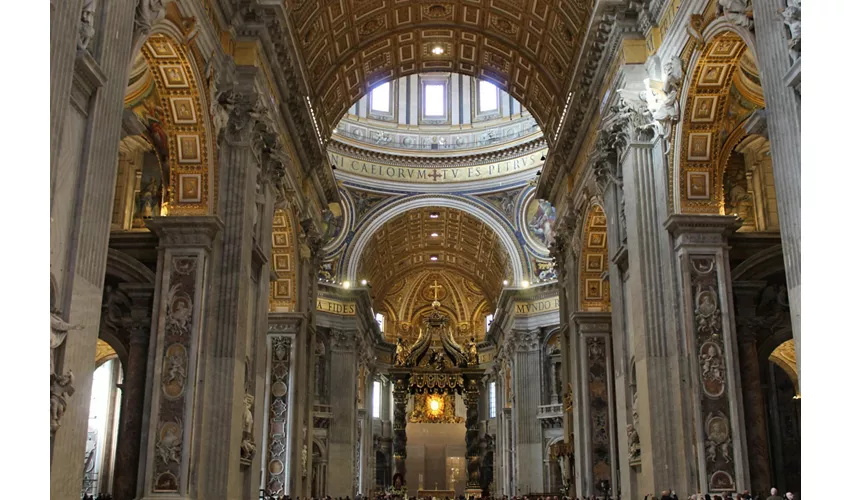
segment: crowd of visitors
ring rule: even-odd
[[[525,495],[523,496],[512,496],[490,497],[486,496],[466,498],[460,495],[455,499],[448,497],[441,499],[435,499],[431,497],[418,498],[414,496],[407,497],[403,500],[620,500],[620,497],[606,496],[589,496],[579,497],[559,496]],[[727,493],[723,495],[697,493],[689,496],[687,500],[763,500],[796,500],[794,495],[790,491],[780,497],[777,488],[771,488],[770,496],[762,497],[758,494],[753,495],[747,490],[740,493]],[[677,493],[673,490],[665,490],[658,496],[654,494],[648,494],[644,496],[644,500],[679,500]],[[399,496],[380,494],[375,494],[372,500],[399,500]],[[319,498],[309,497],[309,500],[351,500],[349,496],[335,498],[329,496]],[[293,500],[290,496],[275,497],[267,496],[261,500]],[[368,500],[367,498],[357,495],[353,500]],[[295,500],[301,500],[299,496]],[[304,500],[308,500],[306,496]]]

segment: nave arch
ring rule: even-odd
[[[130,80],[125,98],[125,107],[133,113],[135,123],[129,125],[140,139],[148,144],[148,150],[155,155],[160,167],[161,178],[157,180],[147,171],[148,178],[140,178],[137,188],[140,196],[158,196],[147,191],[156,190],[163,201],[157,215],[207,215],[215,212],[215,177],[216,149],[209,114],[208,92],[194,53],[188,45],[178,42],[186,37],[171,20],[166,19],[156,25],[152,33],[141,46],[131,65]],[[134,180],[118,178],[119,187]],[[157,181],[160,185],[158,189],[148,185]],[[125,111],[125,129],[129,117]]]
[[[723,18],[712,20],[700,33],[700,37],[685,49],[683,57],[686,68],[680,101],[681,119],[675,135],[675,146],[670,157],[671,204],[674,213],[737,214],[736,204],[743,199],[762,205],[775,198],[770,169],[752,166],[764,159],[770,143],[766,139],[765,103],[759,80],[759,70],[753,34]],[[749,156],[750,180],[738,179],[743,187],[735,189],[736,179],[727,179],[727,174],[739,176],[738,169],[728,170],[730,163],[743,163],[743,157],[739,162],[735,155]],[[745,222],[746,230],[778,230],[778,222],[765,223],[763,216],[760,224]],[[756,169],[756,190],[770,193],[753,200],[753,173]],[[758,213],[767,209],[752,207]],[[750,195],[746,194],[748,183]]]
[[[516,238],[505,224],[499,221],[493,210],[482,203],[476,203],[469,199],[458,196],[417,195],[406,198],[400,201],[381,206],[365,224],[360,227],[343,255],[340,270],[344,279],[355,283],[358,279],[358,269],[367,244],[383,225],[394,218],[408,211],[433,207],[457,209],[479,220],[486,226],[493,230],[507,255],[510,263],[510,278],[512,283],[518,284],[529,277],[528,264]]]

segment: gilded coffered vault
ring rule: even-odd
[[[316,107],[328,125],[336,124],[350,106],[376,84],[410,74],[429,71],[457,72],[487,79],[506,90],[525,105],[551,140],[566,100],[567,87],[575,65],[575,54],[586,27],[590,6],[588,1],[527,0],[510,2],[498,0],[426,2],[403,2],[336,0],[317,8],[315,4],[304,0],[287,0],[285,4],[307,72],[308,84],[317,97]]]
[[[475,283],[492,295],[501,288],[503,280],[510,275],[510,266],[506,253],[493,230],[474,216],[453,208],[421,208],[403,213],[384,224],[371,238],[366,245],[358,270],[358,277],[371,281],[374,297],[382,298],[405,276],[420,269],[449,270]]]

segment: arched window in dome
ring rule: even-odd
[[[499,92],[497,87],[491,83],[484,80],[479,80],[478,91],[479,112],[487,112],[494,111],[498,109]]]
[[[372,89],[370,96],[370,106],[372,111],[386,113],[390,112],[391,82],[386,82]]]

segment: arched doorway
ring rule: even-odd
[[[89,412],[82,494],[95,496],[113,491],[115,456],[120,417],[121,395],[118,389],[123,381],[122,365],[115,350],[104,340],[98,339],[96,355],[96,368],[94,373]]]

